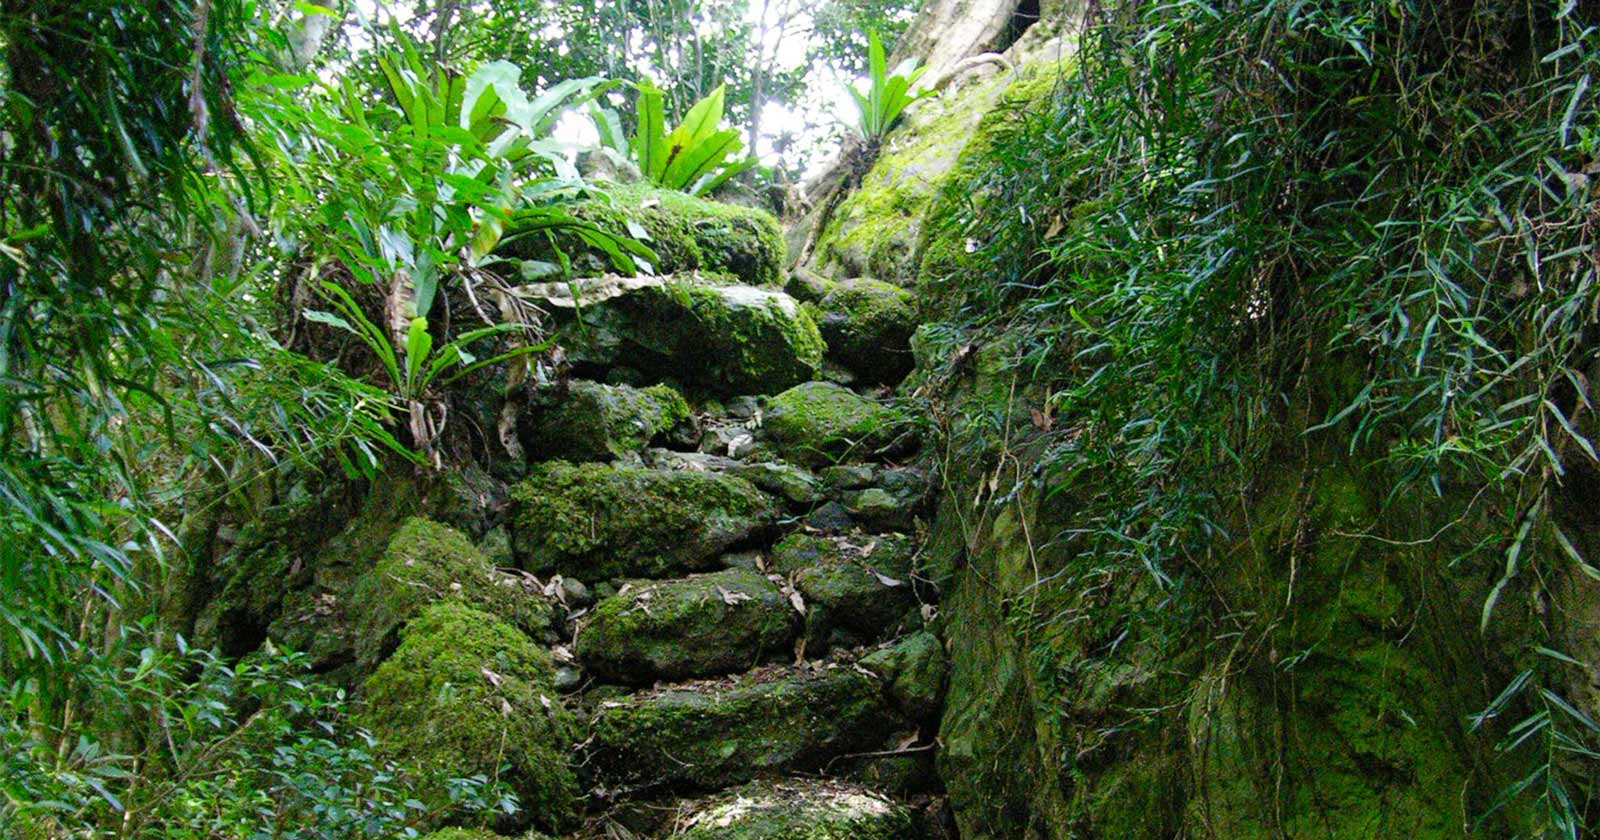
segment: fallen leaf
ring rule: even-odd
[[[724,603],[728,605],[734,605],[744,602],[753,600],[753,597],[743,592],[736,592],[728,590],[719,585],[716,589]]]
[[[486,667],[482,667],[480,672],[488,681],[493,687],[499,687],[504,683],[504,678]]]
[[[791,588],[786,591],[791,604],[801,616],[805,615],[807,611],[806,603],[800,593]]]
[[[885,575],[870,567],[868,568],[881,584],[887,587],[898,587],[904,585],[904,582]]]

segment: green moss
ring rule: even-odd
[[[896,383],[908,373],[914,364],[909,341],[916,327],[916,314],[911,293],[895,286],[874,280],[858,279],[838,284],[815,305],[814,317],[827,344],[829,356],[871,383]]]
[[[411,517],[389,541],[386,551],[372,569],[352,588],[350,616],[355,628],[357,657],[363,666],[372,667],[392,648],[397,630],[430,603],[443,600],[457,600],[493,615],[538,639],[551,631],[552,609],[539,593],[529,589],[520,578],[498,572],[489,561],[461,532],[429,520]]]
[[[545,829],[559,829],[570,822],[575,805],[576,785],[566,758],[574,729],[552,686],[553,668],[549,654],[510,624],[456,601],[442,601],[427,607],[402,630],[400,647],[365,681],[365,705],[359,720],[373,733],[385,753],[420,768],[415,789],[420,800],[436,808],[449,803],[447,780],[479,774],[506,782],[520,799],[519,823],[533,822]],[[460,815],[461,820],[482,825],[489,815]]]
[[[748,570],[732,569],[663,582],[633,581],[622,592],[599,603],[577,633],[576,652],[585,668],[602,678],[629,684],[646,684],[741,671],[775,654],[788,653],[794,635],[795,613],[782,592],[764,576]]]
[[[710,566],[719,554],[760,532],[772,519],[773,501],[742,479],[715,473],[695,471],[667,471],[552,462],[531,468],[528,479],[512,489],[512,534],[514,549],[524,568],[541,573],[553,570],[589,582],[619,577],[659,577]]]
[[[922,305],[941,312],[954,312],[960,308],[975,275],[981,277],[984,267],[973,256],[974,245],[981,245],[984,232],[973,230],[970,221],[990,197],[986,182],[997,140],[1052,96],[1066,74],[1073,72],[1073,66],[1066,62],[1034,68],[1004,89],[993,108],[987,111],[960,152],[959,160],[939,185],[935,194],[929,201],[913,252],[916,262],[912,270]],[[1067,207],[1064,224],[1071,226],[1073,207]]]
[[[797,672],[745,676],[729,686],[716,683],[647,694],[601,707],[592,723],[589,741],[590,761],[598,782],[615,791],[684,786],[712,790],[747,781],[764,772],[816,770],[838,755],[880,749],[897,723],[884,702],[878,680],[849,668],[830,668],[819,673]]]
[[[680,822],[686,828],[675,835],[690,840],[910,840],[914,835],[910,815],[900,806],[877,794],[837,783],[815,782],[754,783],[714,798],[683,807]]]
[[[784,392],[771,399],[763,427],[768,437],[783,448],[785,457],[815,466],[826,466],[846,456],[868,457],[892,443],[909,429],[907,418],[898,410],[865,398],[837,385],[821,382],[809,382]]]
[[[624,385],[609,385],[581,381],[571,383],[565,395],[551,398],[552,404],[534,409],[521,425],[523,448],[532,458],[557,458],[573,461],[609,461],[643,449],[654,439],[690,417],[690,409],[684,397],[668,385],[656,385],[641,390]]]
[[[845,278],[870,277],[908,286],[914,281],[918,265],[915,252],[924,218],[935,195],[983,117],[1007,82],[1004,76],[923,103],[887,140],[859,188],[836,207],[819,239],[814,258],[826,273]]]
[[[664,284],[646,287],[584,309],[581,322],[564,329],[562,340],[577,360],[631,367],[658,381],[670,378],[716,397],[772,393],[816,377],[826,347],[813,319],[789,296],[781,292],[719,282],[728,278],[694,276],[671,278]]]
[[[724,272],[738,276],[742,282],[759,286],[775,286],[781,283],[781,273],[785,260],[785,246],[780,226],[770,214],[760,210],[734,206],[641,184],[607,186],[605,195],[584,200],[568,208],[576,216],[613,233],[628,235],[631,222],[648,235],[644,242],[657,254],[656,273],[667,274],[693,271]],[[573,253],[583,274],[598,275],[612,269],[598,253],[579,250]],[[548,261],[552,258],[530,237],[507,246],[510,255]],[[563,243],[571,253],[577,243]]]
[[[946,656],[942,645],[932,633],[919,630],[863,658],[860,664],[890,684],[890,692],[907,716],[915,720],[932,720],[941,710],[947,675]]]

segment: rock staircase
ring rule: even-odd
[[[520,424],[527,450],[540,460],[512,490],[507,530],[518,567],[555,585],[564,614],[554,652],[562,701],[579,719],[576,764],[588,814],[573,838],[884,839],[944,837],[933,758],[945,673],[944,651],[936,635],[937,593],[918,574],[918,552],[930,488],[914,422],[887,397],[887,385],[909,370],[910,315],[905,293],[883,283],[820,288],[803,303],[779,291],[748,292],[724,279],[694,278],[687,292],[633,288],[583,312],[589,343],[575,342],[576,371],[610,381],[572,380],[562,395],[530,408]],[[686,383],[699,404],[692,412],[662,381]],[[827,336],[828,358],[819,360],[807,333]],[[717,340],[681,336],[720,322]],[[675,328],[673,306],[684,307],[690,331]]]

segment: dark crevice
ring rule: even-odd
[[[1040,0],[1020,0],[1013,12],[1010,20],[998,39],[994,48],[994,52],[1003,52],[1008,49],[1018,41],[1026,31],[1040,19]]]

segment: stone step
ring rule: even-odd
[[[908,415],[895,407],[877,402],[836,384],[814,381],[796,386],[770,399],[761,426],[764,447],[789,461],[818,468],[846,461],[868,461],[895,457],[915,450],[917,437]]]
[[[574,367],[581,372],[606,375],[613,381],[660,382],[671,378],[695,392],[729,396],[771,393],[814,379],[821,369],[825,345],[812,318],[786,292],[740,284],[729,275],[691,273],[665,277],[589,278],[570,282],[523,285],[522,291],[550,309],[558,325],[558,340]]]
[[[882,679],[867,669],[840,663],[808,663],[797,666],[768,666],[735,678],[687,683],[597,703],[590,720],[585,758],[592,789],[602,800],[624,798],[651,791],[720,790],[774,772],[834,771],[851,756],[881,752],[905,741],[916,730],[897,713],[887,695]]]
[[[811,840],[815,838],[848,838],[852,840],[911,840],[915,835],[911,812],[893,800],[866,788],[830,780],[785,779],[777,781],[757,782],[706,798],[679,804],[671,832],[662,836],[691,840]]]
[[[579,663],[593,675],[611,682],[642,685],[742,671],[775,655],[790,656],[800,616],[780,587],[758,572],[743,569],[732,569],[665,581],[630,581],[615,595],[601,600],[590,614],[580,621],[574,642]]]
[[[869,644],[922,626],[920,606],[912,575],[913,545],[909,536],[855,533],[832,535],[796,531],[772,546],[767,565],[770,571],[788,581],[805,606],[804,632],[807,653],[820,653],[832,647]]]
[[[510,537],[517,560],[525,570],[538,574],[557,573],[589,583],[618,578],[656,578],[716,568],[718,555],[759,536],[774,523],[775,501],[741,478],[711,471],[672,471],[556,461],[532,466],[527,479],[511,489]]]

